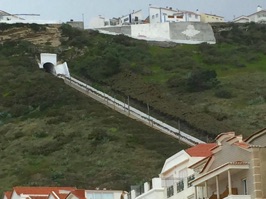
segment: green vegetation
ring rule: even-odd
[[[13,186],[23,185],[64,186],[75,186],[81,188],[93,188],[98,187],[111,189],[129,189],[130,185],[140,183],[158,175],[166,158],[187,146],[180,144],[177,140],[156,131],[111,110],[65,85],[62,81],[39,69],[35,57],[35,52],[31,49],[36,49],[36,56],[40,47],[26,41],[11,41],[0,44],[0,69],[1,73],[0,84],[0,144],[1,148],[0,159],[0,174],[1,178],[0,187],[1,192],[8,190]]]
[[[203,139],[214,137],[221,132],[234,130],[245,135],[264,127],[264,114],[266,107],[265,101],[266,61],[266,49],[265,24],[250,24],[221,24],[213,26],[217,40],[217,45],[210,45],[205,43],[198,45],[178,45],[169,48],[165,48],[142,41],[134,40],[122,35],[118,36],[103,35],[96,32],[83,33],[84,40],[90,41],[90,45],[73,45],[73,49],[82,49],[82,55],[70,60],[69,61],[70,70],[77,76],[96,84],[106,91],[123,99],[130,95],[134,103],[145,111],[147,102],[152,110],[151,114],[177,126],[177,120],[181,121],[181,126],[187,131]],[[73,44],[70,34],[69,39],[65,41],[64,45]],[[63,52],[62,59],[67,59],[67,56]],[[114,61],[109,61],[108,52]],[[67,32],[63,32],[65,36],[69,36]]]
[[[266,48],[265,25],[252,24],[230,24],[213,25],[217,40],[217,45],[202,44],[198,45],[178,45],[166,48],[148,42],[134,40],[122,35],[118,36],[104,35],[94,31],[83,31],[74,29],[67,25],[62,26],[61,46],[55,47],[50,46],[49,40],[43,45],[32,44],[30,40],[2,41],[0,48],[0,129],[1,161],[0,172],[1,180],[0,187],[2,191],[15,185],[64,185],[91,188],[97,186],[109,188],[127,188],[132,184],[140,183],[158,174],[165,159],[186,146],[180,145],[177,141],[114,112],[64,85],[62,81],[38,69],[35,58],[41,52],[56,52],[62,61],[67,61],[72,74],[123,101],[130,95],[130,103],[146,112],[148,103],[151,114],[172,125],[179,126],[177,121],[181,121],[181,129],[210,142],[219,132],[234,131],[245,136],[265,126],[266,96]],[[37,33],[47,35],[48,28]],[[5,29],[14,28],[14,26],[5,26]],[[33,29],[39,30],[38,26]]]

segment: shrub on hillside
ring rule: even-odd
[[[217,80],[217,75],[215,70],[195,70],[197,71],[192,71],[192,72],[188,74],[187,83],[187,87],[189,91],[200,91],[212,88],[218,85],[219,83],[218,78]]]

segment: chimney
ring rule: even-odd
[[[262,8],[259,4],[257,7],[257,12],[261,11],[262,9]]]
[[[199,9],[197,9],[196,12],[196,14],[200,14],[199,11]]]

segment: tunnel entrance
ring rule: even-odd
[[[46,73],[47,72],[53,74],[55,74],[55,71],[54,64],[53,64],[49,62],[48,62],[44,64],[43,67]]]

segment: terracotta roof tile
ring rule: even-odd
[[[8,191],[3,194],[5,195],[7,199],[11,199],[12,191]]]
[[[30,196],[27,198],[32,199],[48,199],[48,195],[46,196]]]
[[[83,190],[79,189],[79,190],[72,191],[72,194],[79,198],[80,199],[86,199],[85,196],[85,190]]]
[[[207,157],[212,155],[211,149],[217,146],[217,144],[215,143],[209,143],[207,144],[199,144],[186,150],[187,153],[192,157]]]

